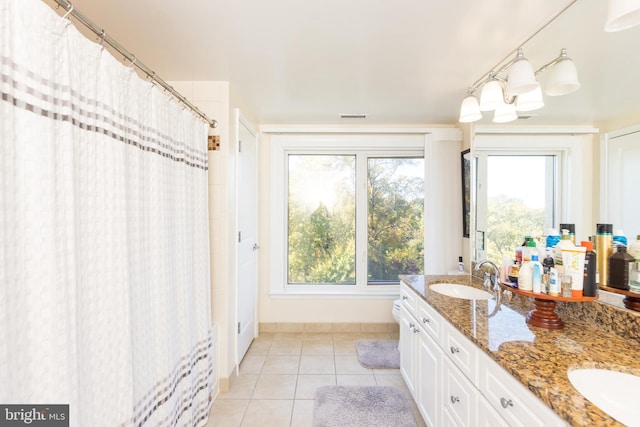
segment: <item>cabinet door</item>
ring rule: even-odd
[[[475,424],[477,408],[477,401],[480,395],[478,390],[474,386],[459,370],[448,357],[445,356],[443,364],[443,382],[442,393],[443,405],[456,422],[460,426],[471,426]]]
[[[478,418],[477,427],[510,427],[509,425],[498,413],[489,403],[485,398],[481,396],[478,402]]]
[[[442,358],[443,354],[438,344],[424,331],[419,334],[420,338],[418,342],[418,363],[417,398],[416,402],[427,426],[440,426],[440,416],[439,412],[441,405],[441,372]]]
[[[415,369],[416,363],[414,351],[414,342],[417,338],[414,332],[416,322],[404,306],[401,309],[399,332],[400,369],[401,374],[403,377],[408,388],[415,400],[416,395],[415,390]]]

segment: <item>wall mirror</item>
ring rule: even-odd
[[[631,183],[640,181],[640,168],[630,166],[640,162],[640,99],[640,58],[629,53],[640,49],[640,26],[613,33],[604,32],[608,2],[577,1],[523,46],[525,55],[536,69],[551,60],[563,47],[576,64],[581,84],[579,91],[563,96],[544,96],[545,107],[521,115],[518,120],[496,127],[488,114],[472,128],[473,178],[472,260],[479,261],[488,257],[499,263],[505,254],[496,241],[502,239],[511,245],[530,233],[546,233],[550,227],[558,228],[560,223],[575,223],[577,239],[584,240],[594,233],[596,223],[607,222],[623,229],[629,240],[633,240],[640,231],[640,224],[628,212],[638,209],[638,202],[633,200]],[[544,90],[546,76],[543,71],[537,77]],[[487,212],[500,212],[504,217],[488,217]],[[491,227],[500,232],[488,234]]]

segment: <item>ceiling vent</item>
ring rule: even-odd
[[[340,118],[345,119],[364,119],[367,117],[366,114],[340,114]]]

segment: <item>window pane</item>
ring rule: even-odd
[[[525,235],[540,236],[545,234],[546,228],[551,227],[553,222],[545,219],[555,217],[554,194],[549,194],[555,187],[555,157],[542,155],[492,156],[487,157],[487,230],[486,239],[487,259],[501,265],[503,257],[515,258],[514,248],[522,244]]]
[[[292,284],[355,284],[355,155],[288,155],[288,282]]]
[[[424,262],[423,231],[424,193],[424,160],[420,158],[368,158],[368,210],[367,214],[368,238],[368,282],[372,284],[379,283],[398,282],[398,274],[422,274]]]

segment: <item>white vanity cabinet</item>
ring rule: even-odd
[[[531,393],[527,388],[487,355],[481,352],[480,359],[480,390],[492,407],[512,426],[532,427],[563,426],[568,425],[563,420],[536,396]]]
[[[441,380],[441,361],[443,357],[441,348],[439,344],[441,319],[440,315],[420,298],[412,301],[410,297],[403,300],[401,312],[400,333],[400,371],[428,427],[440,425],[439,415]],[[405,285],[401,285],[401,295]],[[415,296],[413,291],[404,288]]]
[[[437,312],[406,285],[401,284],[401,295],[408,298],[403,298],[400,331],[401,373],[425,421],[428,426],[490,426],[494,427],[509,426],[567,426],[562,419]]]

